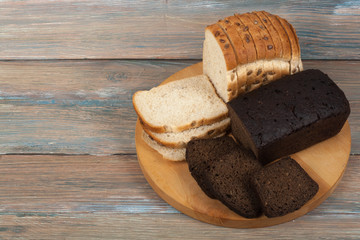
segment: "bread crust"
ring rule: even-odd
[[[142,126],[144,131],[154,140],[160,144],[167,147],[174,148],[185,148],[187,143],[188,142],[177,142],[165,141],[159,137],[155,135],[152,131],[148,129],[143,125]],[[226,121],[224,124],[215,129],[212,129],[204,133],[197,136],[195,136],[190,140],[195,139],[202,139],[213,138],[220,135],[220,134],[224,134],[228,129],[230,126],[230,122],[229,120],[227,124]]]
[[[280,54],[281,50],[279,49],[279,45],[281,49],[281,44],[276,44],[275,44],[274,40],[272,36],[273,33],[269,31],[265,24],[264,26],[263,20],[255,13],[257,12],[253,12],[249,14],[249,15],[255,24],[262,38],[261,41],[264,41],[266,46],[266,59],[270,60],[268,59],[280,58]]]
[[[241,33],[239,32],[241,24],[239,22],[238,18],[234,16],[229,16],[224,19],[217,22],[222,26],[224,31],[228,33],[228,37],[233,45],[236,54],[237,60],[237,66],[245,64],[249,62],[247,51],[244,44]],[[244,92],[244,87],[246,83],[246,74],[237,71],[237,68],[233,70],[236,74],[236,82],[235,91],[232,91],[232,94],[229,99],[233,98]]]
[[[236,26],[240,26],[240,23],[237,22],[237,18],[234,16],[231,16],[227,17],[223,20],[219,20],[218,23],[223,29],[226,32],[229,39],[232,44],[235,51],[236,56],[238,65],[248,63],[247,51],[245,47],[242,39],[241,36],[236,28]]]
[[[231,18],[233,22],[238,34],[242,40],[244,47],[246,51],[247,61],[247,63],[251,62],[256,61],[257,57],[257,55],[254,42],[247,28],[245,28],[245,24],[242,21],[242,20],[237,17],[236,14],[235,14],[233,18]]]
[[[184,148],[180,148],[174,149],[176,148],[171,148],[164,146],[160,144],[154,140],[143,130],[142,133],[142,138],[145,143],[151,148],[158,152],[164,159],[171,161],[181,161],[185,160],[185,155],[186,149]]]
[[[299,71],[303,71],[303,66],[301,58],[301,50],[298,37],[297,36],[295,28],[289,23],[289,26],[292,32],[299,50],[299,58],[297,64],[297,69],[298,73]]]
[[[238,32],[244,36],[244,43],[248,43],[249,51],[252,54],[248,56],[248,62],[245,66],[249,67],[248,63],[249,64],[253,63],[255,62],[261,57],[265,56],[265,53],[260,54],[257,49],[256,42],[254,39],[253,33],[254,31],[252,26],[249,26],[250,19],[245,16],[244,14],[240,15],[241,14],[235,14],[234,16],[236,17],[240,25],[238,27]],[[244,77],[243,75],[244,71],[240,71],[238,67],[237,71],[242,75],[238,74],[239,78],[242,83],[241,85],[240,83],[240,91],[238,92],[245,92],[250,91],[250,86],[254,84],[254,82],[258,81],[252,77],[251,74],[254,70],[248,67],[245,71],[246,75]]]
[[[173,161],[184,161],[186,156],[186,148],[173,148],[165,146],[160,143],[156,141],[143,130],[142,133],[142,138],[147,145],[151,148],[158,152],[163,158],[164,160]],[[221,137],[225,135],[225,133],[222,133],[218,135],[213,138]]]
[[[290,66],[291,67],[290,72],[292,74],[298,72],[297,63],[299,62],[300,56],[300,48],[296,39],[296,35],[295,37],[290,25],[291,24],[284,19],[276,15],[275,16],[287,34],[288,38],[290,42],[291,47],[292,55]]]
[[[262,85],[282,77],[302,70],[303,68],[301,60],[299,42],[295,30],[292,25],[282,18],[264,11],[256,11],[251,13],[237,14],[225,18],[217,23],[223,31],[232,46],[234,56],[237,62],[236,71],[237,82],[232,81],[234,74],[227,63],[228,71],[227,78],[227,89],[225,102],[227,102],[243,93],[250,91]]]
[[[252,13],[246,13],[246,14],[249,18],[251,20],[254,31],[258,32],[257,36],[259,37],[255,39],[255,45],[265,46],[266,47],[262,50],[265,52],[265,59],[270,60],[278,57],[276,53],[276,49],[273,41],[268,31],[263,25],[261,21],[256,14]]]
[[[239,18],[243,23],[245,25],[244,27],[249,33],[250,34],[254,44],[255,49],[257,56],[256,60],[262,59],[266,59],[266,47],[263,41],[261,41],[261,36],[259,32],[257,30],[255,25],[249,15],[249,13],[246,13],[242,14],[235,14],[235,16]]]
[[[278,34],[282,44],[282,58],[286,60],[286,61],[290,61],[292,58],[292,52],[290,42],[287,34],[276,17],[276,16],[264,11],[262,12],[267,18],[267,19],[269,22],[274,28]]]
[[[231,70],[235,68],[237,65],[236,57],[235,52],[227,36],[218,24],[213,24],[206,27],[206,30],[210,31],[214,36],[218,43],[223,53],[225,60],[227,68],[227,70]]]
[[[274,27],[268,19],[264,14],[264,11],[261,11],[257,12],[251,12],[256,15],[261,22],[262,24],[268,32],[270,37],[271,38],[274,45],[275,51],[275,58],[283,58],[283,48],[280,37],[278,33]]]
[[[204,125],[209,125],[216,122],[220,121],[228,117],[228,112],[226,112],[217,116],[213,118],[207,119],[200,119],[196,121],[172,128],[169,126],[157,126],[153,125],[144,119],[143,115],[142,115],[137,106],[134,99],[138,93],[137,91],[133,96],[133,103],[134,109],[136,113],[138,116],[139,120],[145,128],[147,128],[152,131],[157,133],[174,132],[179,132]]]

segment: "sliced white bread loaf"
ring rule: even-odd
[[[173,148],[185,148],[187,143],[193,139],[201,139],[212,138],[221,134],[225,133],[230,126],[230,118],[226,118],[226,119],[209,125],[205,125],[195,128],[191,128],[191,129],[176,133],[157,133],[153,132],[145,127],[142,127],[145,131],[152,139],[165,146]]]
[[[262,85],[280,78],[281,76],[292,74],[302,70],[299,42],[294,29],[286,20],[274,15],[263,11],[241,14],[236,14],[219,21],[215,24],[208,26],[205,30],[205,37],[203,49],[203,73],[208,76],[213,83],[219,95],[226,103],[241,94],[253,90]],[[236,60],[236,67],[234,68],[234,60]],[[232,50],[233,57],[230,56]]]
[[[175,81],[155,87],[148,91],[138,91],[133,96],[133,102],[134,108],[142,124],[148,129],[156,133],[173,132],[180,132],[189,129],[218,122],[228,117],[228,110],[226,104],[218,97],[212,84],[204,74]]]
[[[154,140],[144,131],[142,133],[142,137],[145,143],[153,149],[155,150],[166,159],[168,160],[175,161],[181,161],[185,160],[185,158],[186,148],[175,148],[167,147],[158,143],[158,142]],[[221,134],[215,137],[225,136],[224,135],[226,134],[224,133]]]

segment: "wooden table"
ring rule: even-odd
[[[360,239],[360,234],[360,68],[360,3],[356,1],[313,1],[302,3],[295,1],[250,1],[97,1],[93,0],[45,1],[0,1],[0,211],[0,239],[215,239],[250,238],[273,239],[318,239]],[[145,180],[137,161],[134,138],[136,118],[131,99],[134,92],[155,86],[174,73],[201,60],[203,33],[205,26],[233,13],[263,9],[286,18],[296,28],[300,41],[305,68],[318,68],[330,75],[344,91],[350,102],[352,111],[349,120],[352,133],[352,150],[345,175],[334,193],[316,209],[306,215],[288,223],[260,229],[236,229],[219,227],[197,221],[179,212],[158,197]]]

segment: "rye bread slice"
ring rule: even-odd
[[[217,156],[225,154],[232,149],[236,147],[236,143],[229,137],[225,136],[214,139],[203,139],[193,140],[189,141],[186,147],[186,160],[189,166],[189,170],[194,178],[197,182],[200,187],[204,192],[207,195],[211,198],[216,198],[216,197],[212,189],[212,185],[205,179],[207,173],[205,170],[209,165],[209,163],[214,161],[217,157]]]
[[[254,218],[261,215],[261,211],[260,202],[254,190],[251,186],[250,180],[253,173],[261,168],[261,164],[256,160],[254,155],[237,144],[234,141],[231,137],[225,136],[217,139],[195,140],[189,142],[186,151],[186,159],[189,165],[189,169],[192,175],[199,185],[208,196],[220,200],[223,204],[236,213],[247,218]]]
[[[290,157],[286,157],[264,167],[253,175],[252,182],[261,201],[262,209],[266,217],[279,217],[295,211],[299,209],[315,196],[319,188],[318,184],[314,181],[296,161]]]

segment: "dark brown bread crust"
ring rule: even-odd
[[[232,133],[238,141],[248,148],[250,148],[253,152],[264,165],[280,157],[292,154],[335,135],[340,131],[350,113],[349,103],[341,89],[325,74],[318,70],[307,70],[296,74],[285,77],[239,97],[228,103],[229,113],[231,120],[231,125]]]
[[[296,161],[289,157],[287,157],[266,166],[253,175],[252,182],[256,191],[260,198],[263,211],[266,217],[275,217],[282,216],[295,211],[299,209],[315,196],[319,188],[318,184],[314,181]]]
[[[186,159],[189,165],[190,172],[201,188],[208,196],[219,200],[230,209],[240,215],[247,218],[254,218],[260,216],[261,212],[259,199],[254,190],[251,186],[250,179],[254,172],[261,168],[261,164],[257,161],[252,153],[244,149],[234,142],[231,137],[226,136],[215,139],[197,140],[193,140],[188,143],[186,151]]]

